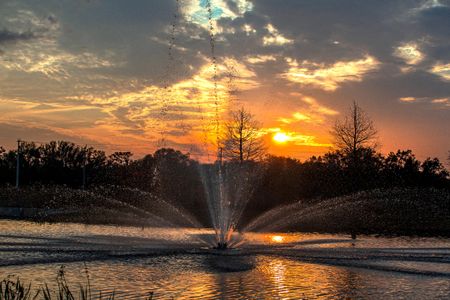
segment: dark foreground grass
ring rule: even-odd
[[[18,278],[7,277],[0,282],[0,300],[115,300],[115,291],[103,294],[101,291],[93,295],[92,292],[88,273],[86,268],[86,284],[81,284],[76,288],[70,287],[66,279],[63,265],[58,272],[56,279],[57,286],[57,290],[51,290],[46,283],[38,288],[37,290],[33,290],[31,283],[25,284]],[[148,300],[153,300],[153,291],[146,297],[142,298]]]

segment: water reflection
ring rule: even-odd
[[[348,236],[336,235],[289,233],[246,233],[242,251],[233,250],[226,252],[229,257],[206,251],[179,252],[175,255],[167,255],[173,250],[193,247],[197,249],[205,245],[199,241],[213,235],[212,230],[202,229],[140,228],[105,226],[88,226],[76,224],[50,224],[38,225],[30,222],[0,221],[0,278],[9,275],[20,275],[24,281],[32,281],[34,288],[46,282],[55,289],[54,279],[61,263],[66,265],[68,282],[75,288],[85,281],[83,260],[87,262],[90,276],[94,289],[106,292],[115,290],[119,298],[140,298],[154,291],[156,299],[309,299],[364,298],[369,299],[428,298],[447,298],[450,294],[450,265],[447,258],[450,253],[450,240],[443,238],[378,238],[362,235],[351,248],[352,241]],[[374,271],[369,269],[379,269],[384,271]]]
[[[88,263],[90,277],[95,290],[102,289],[104,293],[114,289],[121,298],[136,299],[151,292],[155,293],[156,299],[191,299],[195,298],[216,299],[325,299],[347,298],[386,299],[411,298],[426,299],[443,297],[450,295],[450,282],[444,278],[423,277],[339,267],[305,263],[290,259],[265,256],[257,256],[255,269],[243,272],[218,272],[205,263],[205,257],[185,255],[181,256],[126,260],[110,262],[94,262]],[[0,275],[13,274],[20,274],[27,280],[33,280],[35,287],[54,277],[59,265],[50,264],[48,265],[20,266],[1,268]],[[83,263],[71,263],[66,265],[67,277],[70,284],[76,286],[85,280],[82,275],[84,268]]]

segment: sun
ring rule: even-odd
[[[284,241],[284,237],[283,236],[275,235],[271,237],[271,240],[276,243],[280,243]]]
[[[284,143],[288,141],[289,141],[290,137],[284,133],[282,132],[278,132],[273,136],[273,140],[278,143]]]

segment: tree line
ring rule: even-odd
[[[314,201],[379,188],[404,187],[432,187],[450,190],[450,181],[448,172],[437,158],[428,158],[420,162],[410,150],[400,150],[384,155],[376,151],[376,130],[371,120],[355,102],[345,119],[338,121],[331,130],[335,139],[336,149],[321,156],[314,156],[304,161],[292,158],[264,154],[264,146],[256,130],[257,126],[252,115],[243,109],[235,113],[229,123],[222,143],[225,163],[244,163],[248,161],[260,165],[261,173],[259,183],[255,188],[245,212],[244,220],[248,220],[261,213],[279,205],[292,203],[299,200]],[[164,199],[187,209],[202,220],[207,213],[207,206],[199,168],[200,162],[192,159],[188,153],[183,153],[174,149],[163,148],[138,159],[132,159],[132,152],[115,152],[109,155],[93,147],[81,146],[65,141],[54,141],[40,145],[22,141],[20,145],[19,151],[0,148],[0,185],[15,185],[17,155],[20,154],[20,185],[42,184],[47,185],[64,185],[74,188],[92,188],[111,185],[133,188],[152,193]]]

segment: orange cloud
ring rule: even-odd
[[[289,66],[289,70],[280,76],[292,82],[298,83],[302,85],[310,85],[329,91],[335,91],[342,83],[354,81],[361,81],[366,74],[378,68],[380,63],[372,56],[367,55],[363,58],[358,60],[348,61],[338,61],[332,65],[328,65],[306,61],[299,62],[296,60],[288,57],[286,60]]]

